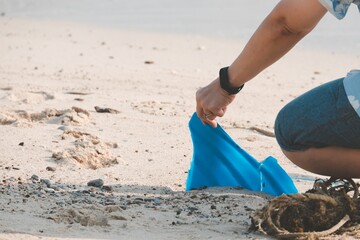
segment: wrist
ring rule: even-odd
[[[221,88],[231,95],[236,94],[243,88],[244,84],[243,84],[240,86],[235,86],[229,81],[231,80],[229,74],[229,67],[225,67],[220,69],[219,74],[220,84]]]

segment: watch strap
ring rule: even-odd
[[[228,72],[228,68],[230,67],[223,67],[225,68],[221,68],[219,72],[220,84],[221,88],[223,89],[231,95],[236,94],[241,91],[241,90],[244,86],[244,84],[238,87],[232,87],[230,84]]]

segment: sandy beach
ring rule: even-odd
[[[225,33],[210,35],[187,32],[153,31],[134,26],[109,25],[70,18],[59,10],[61,18],[46,18],[39,13],[27,15],[13,6],[24,5],[26,1],[18,1],[13,5],[1,0],[4,11],[0,10],[0,135],[0,239],[203,239],[269,239],[269,237],[249,230],[251,212],[264,206],[272,196],[239,188],[214,188],[185,192],[185,184],[193,149],[187,122],[195,111],[195,91],[217,77],[219,68],[230,64],[244,46],[250,30],[243,31],[244,38],[226,37]],[[251,129],[257,128],[272,132],[276,114],[285,104],[306,91],[322,83],[344,76],[350,69],[358,67],[360,51],[320,48],[312,44],[312,37],[247,84],[223,118],[217,121],[240,146],[260,161],[272,155],[291,177],[300,193],[310,189],[318,176],[300,169],[285,158],[273,137],[269,137]],[[329,25],[323,24],[315,35],[320,35]],[[89,187],[87,182],[98,179]],[[111,1],[105,3],[111,6]]]

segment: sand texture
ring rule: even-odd
[[[195,91],[216,77],[219,68],[230,64],[244,46],[243,41],[206,37],[122,30],[63,21],[47,21],[5,17],[0,17],[0,174],[0,239],[219,239],[269,239],[269,237],[248,230],[250,223],[249,215],[266,204],[272,196],[239,188],[214,188],[185,192],[185,183],[192,156],[192,145],[187,123],[195,110]],[[346,55],[336,52],[297,48],[247,85],[219,122],[239,145],[260,161],[271,155],[275,157],[292,178],[300,192],[311,188],[316,175],[301,170],[286,159],[279,148],[273,135],[273,126],[276,115],[284,104],[317,85],[342,76],[359,62],[359,54]]]

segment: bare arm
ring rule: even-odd
[[[314,28],[327,11],[320,3],[319,0],[282,0],[265,19],[253,35],[241,53],[231,65],[228,72],[231,86],[239,86],[255,77],[259,73],[267,67],[275,62],[288,52],[292,47]],[[216,124],[215,117],[222,117],[225,113],[227,107],[234,99],[236,95],[230,95],[220,87],[219,77],[207,86],[198,90],[196,94],[197,108],[196,107],[197,114],[204,124],[207,123],[215,127]]]
[[[248,42],[244,49],[238,57],[229,68],[230,83],[234,86],[239,86],[251,79],[267,67],[279,59],[284,55],[299,41],[312,30],[324,15],[327,10],[322,6],[318,0],[282,0],[265,19]]]

